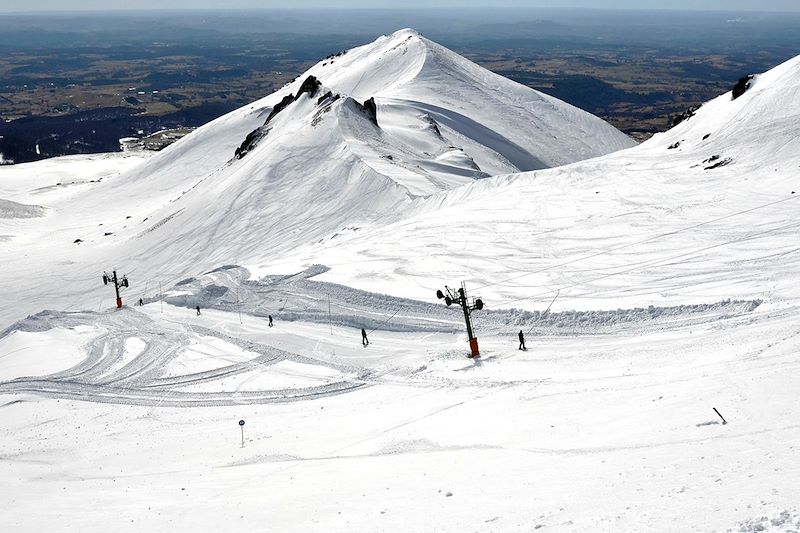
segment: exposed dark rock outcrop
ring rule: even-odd
[[[312,126],[317,126],[323,119],[325,113],[329,112],[333,103],[342,97],[338,94],[334,94],[330,91],[329,91],[317,99],[317,106],[318,108],[313,117],[311,122]]]
[[[347,50],[343,50],[339,52],[334,54],[332,54],[330,55],[325,58],[326,60],[330,60],[343,55],[347,52]]]
[[[364,102],[363,107],[365,111],[369,116],[371,121],[377,126],[378,125],[377,116],[377,107],[373,96]]]
[[[295,97],[290,94],[282,99],[271,111],[263,125],[250,132],[242,143],[235,151],[235,158],[240,159],[245,155],[268,134],[269,130],[268,125],[273,118],[295,101]]]
[[[317,103],[318,106],[321,106],[330,104],[342,97],[338,94],[333,94],[332,91],[328,91],[323,95],[318,98]]]
[[[264,126],[265,126],[279,113],[295,101],[295,97],[291,94],[284,97],[272,110],[265,121]]]
[[[298,99],[303,94],[308,93],[312,97],[315,95],[321,86],[321,83],[315,76],[311,75],[305,79],[297,93],[294,99]]]
[[[672,127],[674,127],[695,115],[696,111],[702,106],[699,105],[690,107],[685,111],[673,117],[672,122]]]
[[[726,158],[722,159],[720,155],[713,155],[713,156],[703,161],[703,164],[708,164],[709,166],[704,167],[704,170],[710,170],[729,165],[729,164],[733,162],[733,158]]]
[[[734,87],[732,91],[732,101],[738,98],[741,96],[751,87],[751,83],[755,76],[751,74],[746,76],[739,79],[737,83]]]
[[[431,129],[437,137],[442,138],[442,135],[439,126],[438,122],[426,112],[425,117],[426,121],[429,125]]]
[[[240,159],[246,155],[253,147],[265,137],[267,136],[269,129],[264,125],[250,132],[240,146],[235,149],[235,158]]]
[[[322,84],[315,76],[308,76],[301,85],[296,95],[289,94],[284,97],[272,110],[263,125],[256,129],[250,132],[243,142],[235,151],[235,158],[240,159],[245,155],[262,140],[266,137],[270,129],[267,127],[273,118],[306,93],[313,97],[318,91]],[[326,96],[331,94],[329,91]]]
[[[360,103],[351,97],[346,97],[343,103],[343,106],[351,111],[360,113],[366,119],[374,125],[379,128],[376,115],[374,100],[372,97],[363,104]]]

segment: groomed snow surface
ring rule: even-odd
[[[7,531],[792,531],[800,530],[800,405],[796,399],[800,363],[800,222],[800,57],[757,77],[743,96],[721,95],[674,129],[632,149],[623,135],[594,117],[487,72],[408,29],[327,59],[282,91],[206,125],[155,156],[115,154],[73,157],[0,168],[0,456],[0,525]],[[462,313],[434,298],[435,291],[462,282],[488,306],[472,314],[483,357],[469,360]],[[99,275],[114,267],[132,281],[120,311]],[[254,130],[260,139],[240,159],[233,154]],[[314,95],[299,90],[311,74],[321,82]],[[376,99],[377,125],[364,101]],[[526,333],[527,351],[518,350],[518,331]],[[275,106],[291,93],[291,102],[275,115]],[[362,347],[361,327],[371,343]]]

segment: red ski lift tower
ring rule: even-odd
[[[455,303],[461,305],[464,314],[471,352],[470,358],[476,358],[480,356],[477,338],[474,337],[471,319],[471,311],[476,310],[482,310],[484,306],[482,299],[476,297],[470,305],[467,295],[465,285],[462,281],[461,287],[456,290],[451,289],[445,285],[447,295],[440,290],[437,290],[437,299],[443,299],[448,307]]]
[[[118,279],[117,274],[115,270],[113,270],[111,275],[104,271],[102,278],[105,286],[112,282],[114,286],[116,295],[116,308],[122,308],[122,300],[120,294],[120,287],[129,287],[129,283],[126,276],[124,274],[121,279]]]

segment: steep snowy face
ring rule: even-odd
[[[362,104],[371,102],[377,135],[344,122],[336,137],[342,137],[348,149],[366,165],[406,188],[412,195],[429,194],[487,176],[546,168],[595,157],[635,145],[632,140],[597,117],[490,72],[410,30],[402,30],[367,45],[329,56],[278,92],[208,124],[153,158],[148,164],[125,177],[127,182],[147,181],[158,182],[157,189],[182,188],[192,180],[221,169],[243,144],[278,134],[278,125],[271,120],[279,115],[284,128],[294,128],[308,118],[295,104],[301,94],[311,94],[303,84],[313,77],[323,89],[317,98],[329,91],[333,98],[348,97]],[[312,136],[321,136],[321,130],[305,132]]]
[[[743,77],[734,90],[684,114],[682,122],[667,132],[655,136],[642,145],[643,150],[669,150],[673,153],[710,152],[719,157],[711,161],[706,162],[705,166],[734,164],[758,166],[782,161],[788,155],[797,154],[800,140],[800,55],[765,73]]]
[[[379,106],[403,104],[420,114],[425,114],[435,119],[450,138],[466,137],[477,141],[506,159],[520,172],[557,166],[602,155],[636,145],[631,139],[600,119],[568,104],[495,74],[409,29],[405,29],[317,65],[309,71],[337,90],[360,99],[375,97]],[[491,166],[492,162],[477,154],[475,158],[481,166]],[[506,172],[504,168],[486,169],[491,175]]]
[[[222,216],[219,224],[214,223],[215,236],[225,227],[241,238],[264,231],[255,221],[277,230],[281,226],[304,227],[308,211],[330,222],[327,227],[307,227],[304,244],[333,233],[356,212],[363,221],[398,213],[398,206],[409,199],[446,190],[488,176],[542,168],[592,157],[634,145],[633,141],[598,118],[494,74],[409,30],[402,30],[362,47],[330,56],[278,92],[209,123],[117,179],[101,184],[81,201],[80,210],[97,214],[108,208],[108,199],[123,183],[126,196],[133,199],[141,219],[169,220],[163,226],[173,225],[175,216],[183,219],[186,228],[188,212],[200,217],[199,228]],[[229,196],[239,199],[220,212],[220,202]],[[257,212],[245,211],[244,198],[258,206]],[[243,234],[236,220],[250,220]],[[148,250],[166,243],[153,243]],[[209,205],[209,196],[218,201]]]

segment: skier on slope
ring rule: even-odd
[[[197,305],[196,308],[196,313],[198,317],[201,314],[199,305]]]
[[[269,327],[273,327],[273,319],[271,315],[268,315],[268,325]]]
[[[520,344],[518,349],[526,351],[527,349],[525,346],[524,335],[522,330],[520,330],[518,334],[518,336]]]
[[[367,337],[367,333],[363,327],[361,331],[362,337],[362,344],[365,348],[369,343],[369,341]]]

